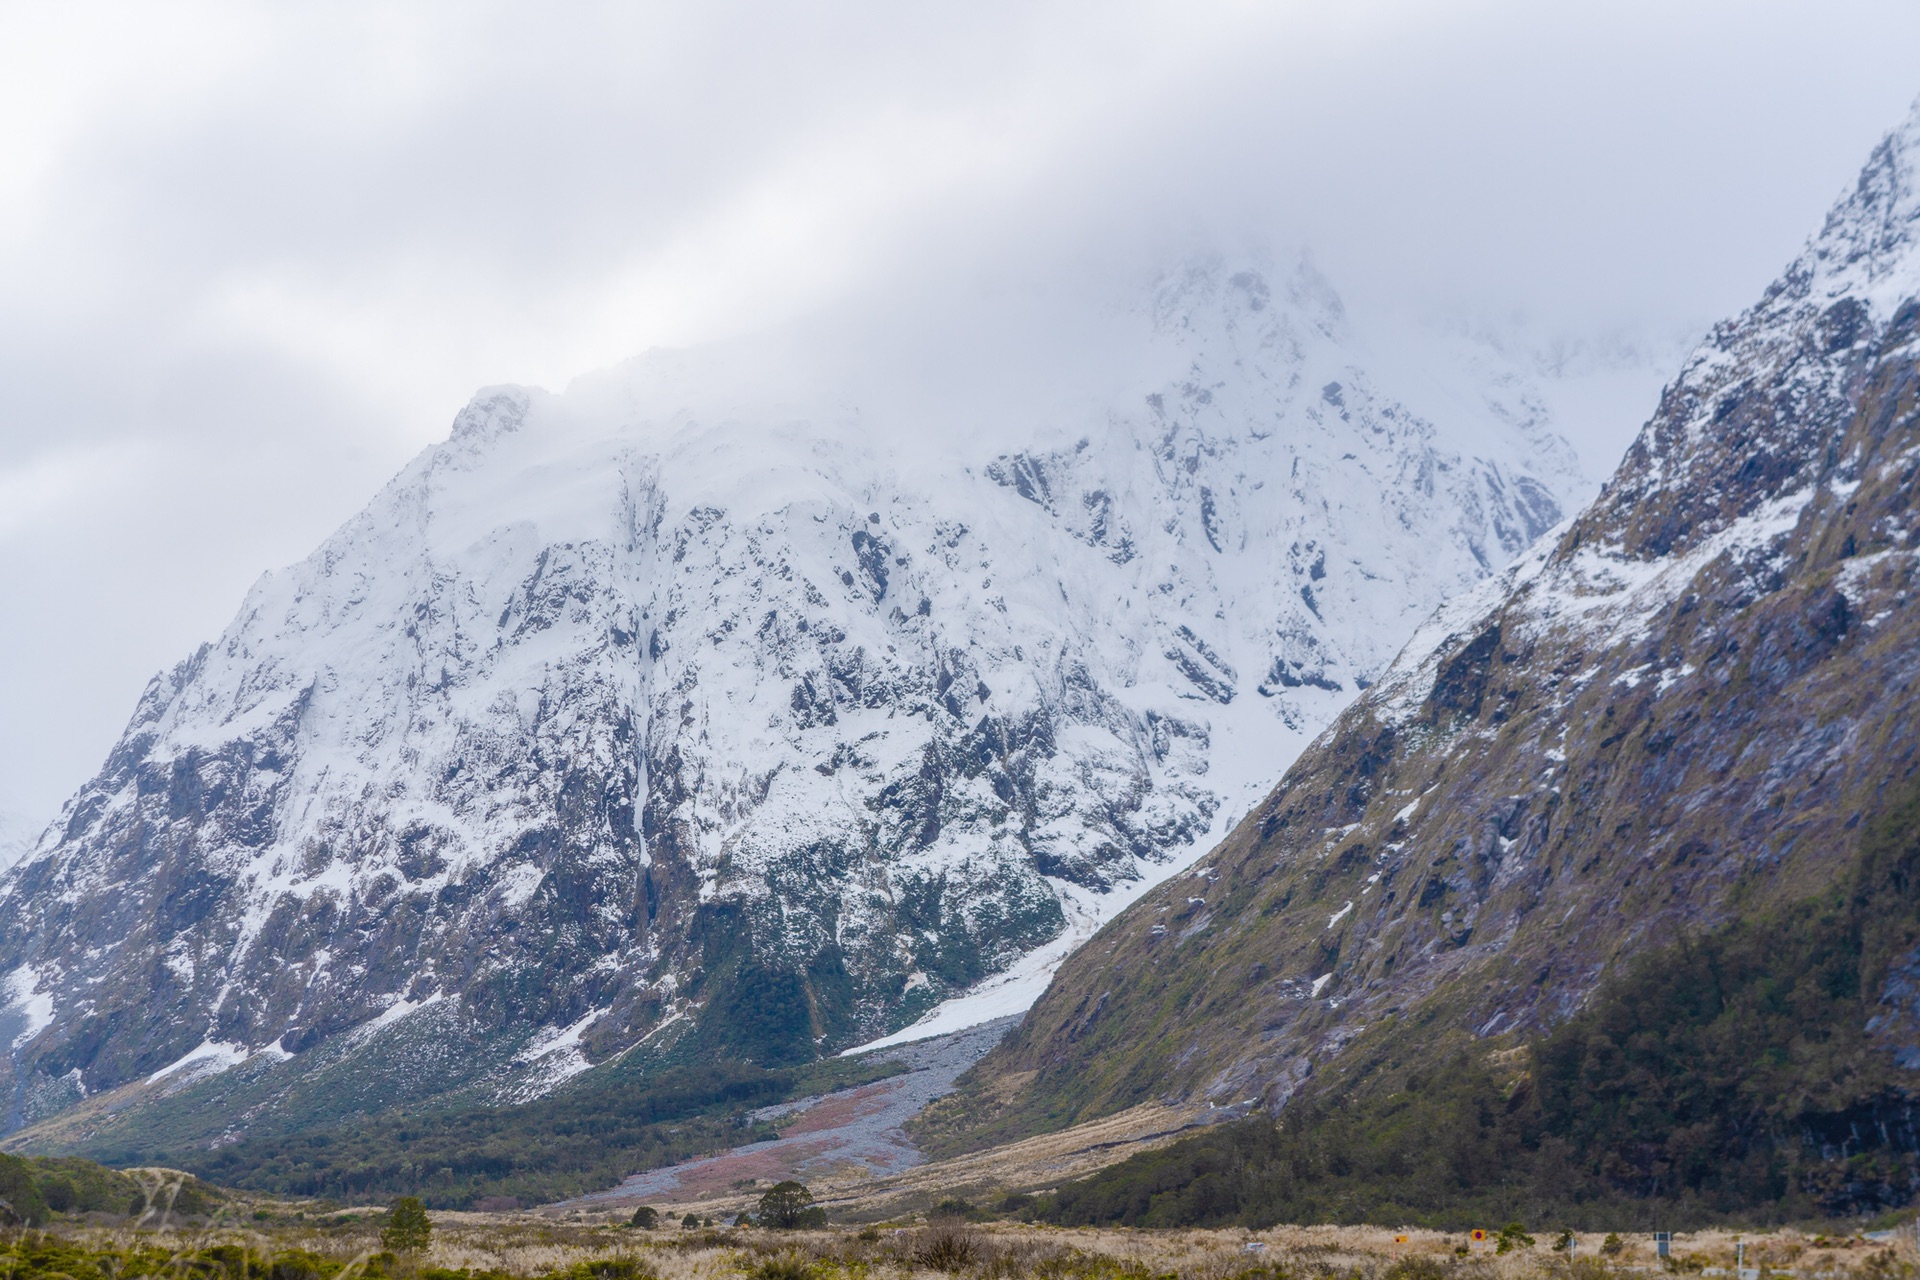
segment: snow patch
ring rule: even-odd
[[[419,1000],[397,999],[377,1016],[353,1028],[347,1033],[360,1043],[364,1043],[400,1021],[443,1001],[446,997],[443,992],[437,991]]]
[[[515,1059],[515,1066],[529,1069],[528,1074],[512,1091],[515,1100],[524,1102],[543,1096],[567,1080],[592,1067],[581,1045],[584,1033],[609,1012],[610,1008],[597,1008],[565,1027],[547,1030],[535,1038]]]
[[[0,996],[4,996],[6,1008],[10,1008],[22,1022],[21,1027],[12,1040],[10,1048],[19,1049],[52,1023],[55,1007],[53,996],[39,989],[40,974],[31,966],[23,964],[12,970],[0,984]]]
[[[180,1058],[149,1076],[146,1083],[153,1084],[171,1076],[179,1076],[177,1083],[183,1084],[224,1072],[246,1061],[251,1055],[249,1048],[241,1044],[208,1039]]]

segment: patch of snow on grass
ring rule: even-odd
[[[398,999],[379,1015],[349,1032],[363,1043],[395,1023],[417,1012],[440,1002],[446,998],[444,993],[436,992],[418,1001]]]
[[[585,1031],[610,1011],[606,1008],[596,1008],[564,1028],[550,1029],[535,1038],[516,1058],[516,1065],[532,1067],[529,1079],[513,1092],[518,1101],[528,1101],[544,1095],[568,1079],[588,1069],[591,1065],[580,1045]]]
[[[179,1075],[181,1084],[223,1072],[247,1060],[251,1053],[245,1045],[208,1039],[171,1064],[148,1076],[147,1084],[154,1084],[167,1077]]]

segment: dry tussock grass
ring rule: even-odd
[[[1617,1255],[1602,1258],[1598,1233],[1576,1236],[1573,1260],[1551,1250],[1544,1232],[1537,1246],[1497,1256],[1488,1246],[1460,1254],[1465,1236],[1374,1227],[1280,1227],[1261,1231],[1082,1229],[955,1221],[787,1232],[746,1229],[632,1229],[597,1218],[435,1213],[433,1245],[417,1266],[540,1277],[607,1260],[625,1260],[656,1280],[1635,1280],[1673,1273],[1676,1280],[1734,1265],[1736,1235],[1727,1231],[1679,1235],[1673,1243],[1677,1266],[1659,1266],[1649,1236],[1628,1236]],[[1748,1262],[1786,1280],[1920,1280],[1913,1245],[1886,1246],[1781,1231],[1745,1235]],[[281,1218],[267,1226],[238,1220],[197,1225],[189,1232],[139,1234],[144,1241],[181,1247],[238,1242],[266,1254],[299,1248],[343,1259],[378,1251],[379,1217],[300,1223]],[[135,1234],[123,1227],[77,1227],[64,1234],[102,1244],[130,1244]]]
[[[1618,1256],[1602,1258],[1600,1234],[1577,1236],[1573,1260],[1541,1244],[1500,1256],[1487,1246],[1459,1255],[1463,1236],[1385,1228],[1285,1227],[1262,1231],[1199,1231],[1069,1230],[1026,1225],[937,1222],[926,1225],[781,1233],[737,1229],[646,1233],[574,1227],[522,1227],[514,1244],[492,1227],[459,1239],[448,1233],[435,1243],[437,1265],[492,1268],[532,1275],[564,1269],[594,1257],[620,1253],[639,1258],[662,1280],[1614,1280],[1661,1276],[1649,1237],[1628,1237]],[[1749,1265],[1765,1265],[1777,1275],[1836,1280],[1914,1280],[1919,1270],[1911,1247],[1814,1247],[1812,1239],[1792,1231],[1747,1236]],[[1710,1267],[1732,1268],[1736,1235],[1710,1231],[1676,1238],[1676,1280]]]

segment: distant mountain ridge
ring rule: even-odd
[[[225,635],[149,685],[122,740],[34,853],[0,880],[0,965],[13,1001],[0,1009],[8,1128],[127,1090],[178,1118],[205,1106],[207,1137],[284,1123],[323,1078],[345,1108],[446,1094],[519,1099],[621,1054],[695,1052],[764,1064],[798,1061],[894,1030],[953,993],[1091,925],[1109,894],[1146,884],[1194,850],[1382,666],[1411,622],[1504,563],[1556,520],[1579,483],[1572,455],[1518,378],[1489,380],[1471,414],[1428,418],[1358,360],[1337,295],[1317,276],[1202,258],[1164,276],[1126,319],[1144,354],[1128,393],[1067,416],[1020,448],[912,444],[908,423],[867,416],[844,399],[757,393],[751,350],[659,354],[559,395],[495,387],[308,560],[259,580]],[[75,1124],[120,1126],[100,1104]]]
[[[1113,1112],[1150,1098],[1205,1100],[1233,1114],[1280,1111],[1323,1078],[1352,1082],[1347,1052],[1362,1036],[1391,1036],[1401,1062],[1464,1038],[1541,1034],[1583,1008],[1605,975],[1652,949],[1779,905],[1845,892],[1861,832],[1920,783],[1920,324],[1920,103],[1882,143],[1799,257],[1748,312],[1717,327],[1686,364],[1597,501],[1509,569],[1441,607],[1384,675],[1297,760],[1277,788],[1194,871],[1147,894],[1067,962],[1024,1022],[924,1124],[945,1147],[976,1146]],[[1890,968],[1867,1031],[1904,1069],[1920,1062],[1920,1025],[1911,1006],[1918,951]]]

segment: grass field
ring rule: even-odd
[[[311,1204],[235,1202],[207,1219],[187,1223],[67,1222],[53,1230],[0,1232],[0,1280],[381,1280],[480,1280],[484,1277],[562,1277],[568,1280],[971,1280],[1418,1280],[1606,1280],[1610,1277],[1732,1274],[1738,1236],[1725,1231],[1676,1236],[1670,1262],[1656,1260],[1650,1236],[1622,1236],[1609,1255],[1599,1234],[1578,1236],[1571,1258],[1551,1246],[1557,1236],[1536,1229],[1535,1242],[1501,1253],[1464,1235],[1367,1227],[1284,1227],[1261,1231],[1076,1229],[941,1220],[783,1233],[752,1228],[633,1228],[607,1213],[434,1214],[433,1240],[423,1254],[395,1256],[382,1250],[378,1212],[318,1213]],[[1911,1280],[1919,1270],[1911,1238],[1893,1242],[1783,1230],[1745,1236],[1746,1263],[1761,1276],[1811,1280]]]

